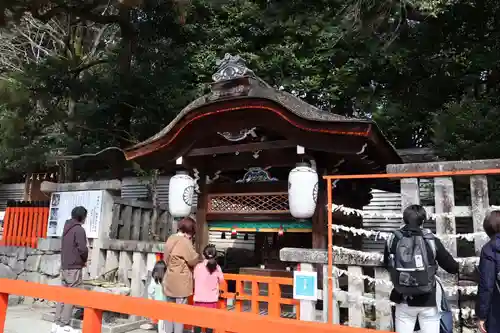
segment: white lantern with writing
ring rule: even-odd
[[[169,211],[172,216],[176,218],[180,218],[185,217],[190,215],[193,201],[194,189],[194,182],[193,178],[189,176],[188,172],[184,171],[179,171],[170,179],[169,186],[169,190],[168,205]]]
[[[298,219],[310,219],[314,214],[317,202],[318,186],[318,173],[306,163],[299,163],[295,168],[290,171],[288,181],[289,209],[292,216]]]

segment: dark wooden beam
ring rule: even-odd
[[[245,183],[215,183],[207,185],[209,194],[234,193],[255,193],[278,192],[288,192],[288,185],[287,181],[277,181],[275,182],[267,182]]]
[[[205,218],[209,221],[240,221],[244,222],[246,221],[250,222],[259,221],[294,221],[295,219],[289,214],[270,214],[266,215],[260,214],[235,214],[213,213],[207,213]]]
[[[277,150],[265,150],[260,152],[258,158],[254,158],[253,153],[248,152],[235,155],[218,155],[214,157],[210,156],[187,157],[185,160],[187,164],[195,166],[203,163],[206,167],[207,171],[214,172],[221,170],[231,171],[232,170],[244,170],[253,167],[266,167],[270,166],[275,167],[284,167],[288,166],[292,167],[303,158],[301,155],[297,155],[295,149],[287,148],[289,149]]]
[[[280,140],[276,141],[268,141],[252,143],[242,144],[237,144],[225,146],[212,147],[206,148],[199,148],[193,149],[186,155],[191,157],[196,156],[204,156],[218,154],[228,154],[235,153],[252,152],[260,150],[280,149],[296,147],[297,144],[292,142],[288,140]]]
[[[195,243],[196,249],[198,253],[202,253],[206,245],[208,245],[209,239],[209,234],[207,220],[208,198],[208,194],[206,180],[206,173],[201,169],[200,176],[199,186],[200,194],[198,197],[196,217],[196,234]]]

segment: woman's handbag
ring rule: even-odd
[[[440,319],[440,333],[453,333],[453,315],[445,292],[442,284],[439,278],[437,278],[437,288],[438,286],[441,294],[440,311],[441,318]]]
[[[443,312],[440,313],[441,317],[440,322],[440,333],[453,333],[453,316],[450,308],[449,307],[448,302],[445,296],[443,294],[442,303]],[[444,306],[443,307],[443,303],[446,303],[446,306]],[[447,310],[444,310],[445,308],[446,307]]]

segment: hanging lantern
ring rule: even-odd
[[[289,209],[292,216],[298,219],[306,219],[311,218],[314,214],[317,202],[318,186],[318,176],[315,170],[306,163],[299,163],[295,168],[290,171],[288,181]]]
[[[278,236],[281,236],[279,237],[283,236],[284,232],[283,226],[281,224],[278,232]]]
[[[169,184],[169,190],[168,205],[170,213],[174,218],[182,218],[190,215],[193,200],[194,186],[194,180],[189,175],[187,171],[178,171],[176,175],[171,178]]]

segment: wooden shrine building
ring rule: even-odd
[[[290,215],[288,201],[288,173],[299,162],[307,162],[315,168],[319,176],[338,173],[385,173],[386,165],[401,163],[401,158],[372,120],[349,118],[319,109],[284,91],[275,89],[258,77],[239,56],[226,55],[213,77],[210,93],[195,100],[181,111],[176,118],[161,131],[148,139],[124,151],[126,160],[137,162],[143,169],[158,169],[170,174],[181,168],[194,174],[199,189],[196,216],[198,228],[196,238],[197,246],[201,248],[208,243],[209,230],[221,231],[229,239],[233,233],[255,234],[255,261],[266,266],[279,268],[279,248],[286,247],[326,248],[326,193],[323,182],[320,178],[315,213],[312,219],[298,221]],[[347,181],[337,183],[333,202],[351,207],[360,208],[369,203],[371,187],[387,188],[388,184]]]

